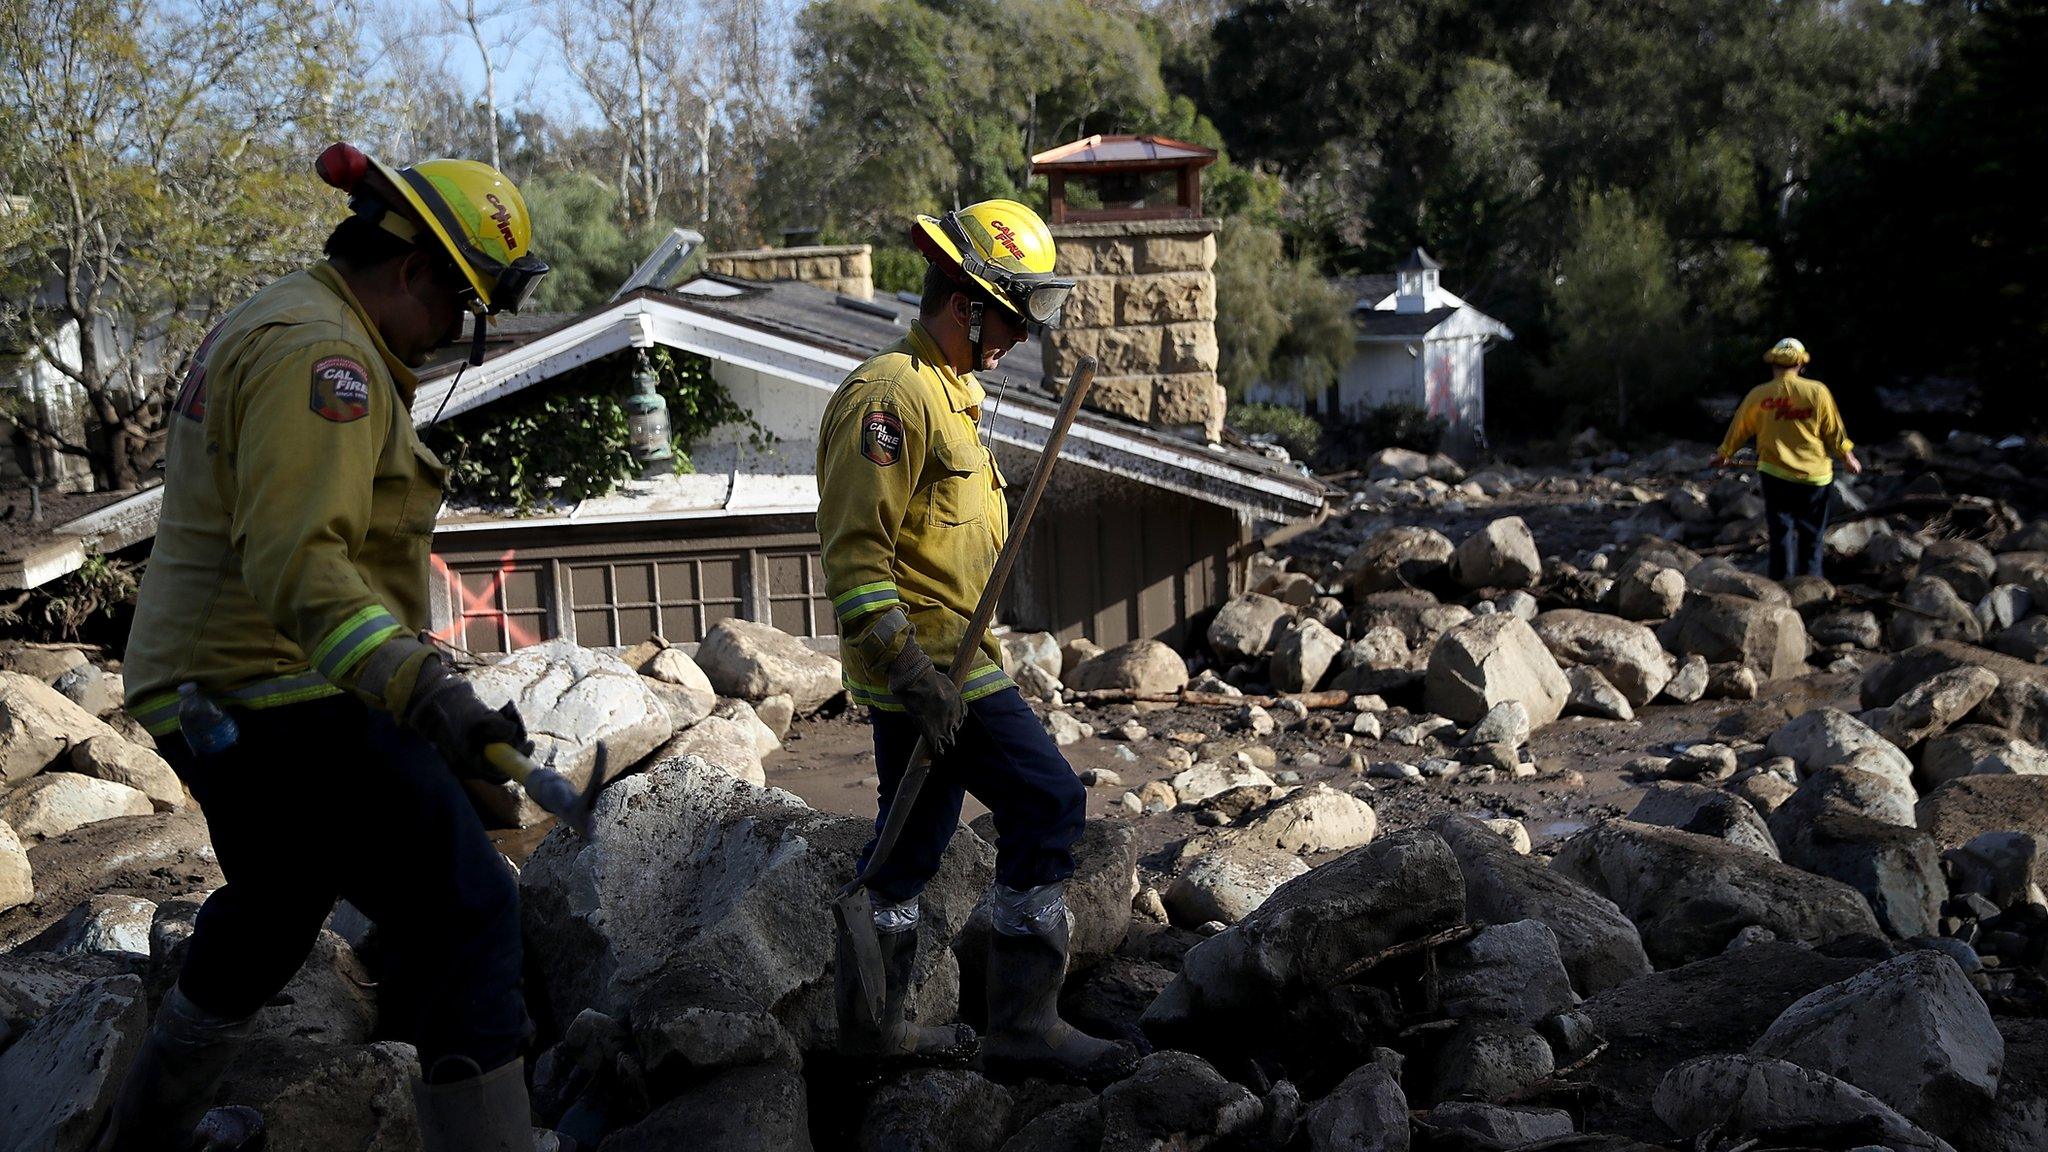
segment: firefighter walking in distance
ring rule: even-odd
[[[326,261],[273,282],[231,312],[200,344],[171,411],[161,523],[126,650],[126,709],[146,726],[202,807],[225,880],[199,911],[185,961],[126,1076],[101,1149],[185,1149],[258,1011],[299,969],[339,896],[375,920],[389,960],[379,1009],[417,1044],[424,1082],[415,1089],[428,1150],[533,1149],[521,1050],[526,1038],[516,882],[465,796],[457,771],[482,771],[484,749],[495,742],[532,750],[516,712],[488,708],[418,635],[428,622],[429,555],[445,470],[416,437],[410,410],[420,368],[432,350],[460,336],[464,318],[518,309],[547,268],[531,254],[531,223],[518,189],[492,168],[469,160],[434,160],[395,170],[339,143],[318,158],[321,178],[350,192],[350,213],[325,241]]]
[[[1778,340],[1763,356],[1773,373],[1771,380],[1752,389],[1741,403],[1711,464],[1725,467],[1736,452],[1754,438],[1760,484],[1765,501],[1769,544],[1768,573],[1776,581],[1799,575],[1822,576],[1830,500],[1833,489],[1833,458],[1839,457],[1851,476],[1862,470],[1829,387],[1800,373],[1811,357],[1798,339]]]
[[[1012,200],[991,200],[915,222],[911,237],[928,262],[918,317],[907,336],[856,368],[834,394],[821,425],[818,458],[823,565],[841,630],[845,683],[853,699],[869,709],[879,780],[878,833],[920,736],[934,752],[932,771],[893,851],[869,880],[887,984],[885,1020],[868,1019],[848,942],[842,936],[836,972],[842,1043],[852,1052],[883,1057],[942,1058],[971,1051],[972,1030],[915,1024],[905,1019],[917,948],[920,894],[935,874],[970,791],[991,810],[998,835],[993,930],[987,964],[987,1025],[980,1057],[995,1077],[1037,1075],[1096,1082],[1116,1079],[1136,1063],[1134,1048],[1084,1035],[1058,1018],[1057,1001],[1068,959],[1071,918],[1063,896],[1085,815],[1083,786],[1002,668],[999,640],[985,637],[960,690],[947,672],[1008,532],[1003,478],[980,430],[984,390],[973,373],[992,369],[1033,327],[1054,324],[1073,283],[1054,276],[1055,242],[1037,214]]]

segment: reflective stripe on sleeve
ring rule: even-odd
[[[884,581],[862,585],[849,590],[834,598],[833,603],[835,612],[843,629],[848,624],[875,611],[902,604],[895,585],[891,582]]]
[[[370,605],[358,611],[327,635],[310,655],[310,662],[316,670],[331,681],[339,681],[367,655],[386,640],[406,631],[381,605]]]

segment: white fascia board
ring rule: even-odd
[[[600,524],[668,522],[760,516],[791,515],[816,515],[817,502],[806,504],[776,506],[716,507],[649,513],[615,513],[596,515],[570,515],[538,517],[507,517],[438,524],[434,532],[437,537],[450,534],[549,527],[570,527]]]

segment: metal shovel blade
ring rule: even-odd
[[[865,887],[855,887],[849,892],[844,892],[835,898],[832,907],[838,930],[848,942],[863,1000],[868,1008],[871,1020],[878,1026],[884,1019],[886,996],[886,980],[880,942],[874,925],[872,904]]]

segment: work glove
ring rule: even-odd
[[[937,669],[913,638],[906,642],[902,651],[889,667],[888,687],[918,724],[934,757],[942,755],[952,747],[966,714],[966,706],[951,679]]]
[[[510,702],[494,711],[480,700],[468,682],[448,671],[437,655],[426,658],[401,719],[404,724],[426,738],[458,773],[469,775],[494,775],[485,756],[486,747],[494,743],[505,743],[530,756],[533,747],[520,716]]]

